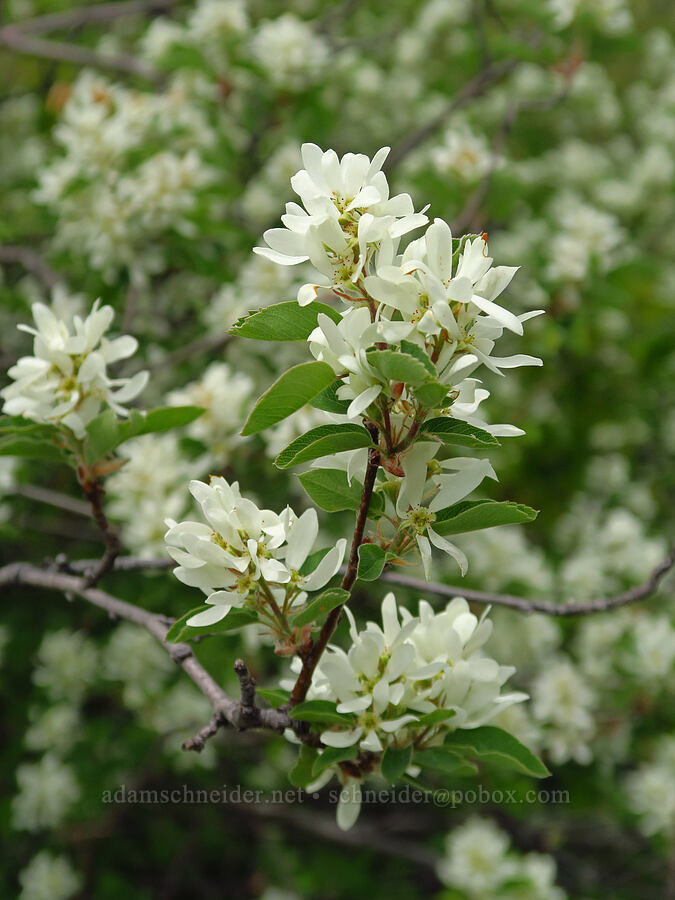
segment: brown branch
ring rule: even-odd
[[[520,63],[515,58],[487,65],[456,94],[448,105],[429,121],[413,131],[394,145],[383,167],[388,172],[392,171],[398,165],[410,154],[434,134],[447,120],[453,113],[462,108],[471,100],[483,95],[489,87],[499,82]]]
[[[220,723],[233,725],[236,729],[253,728],[268,729],[279,733],[294,724],[285,711],[273,709],[258,709],[255,723],[247,724],[242,723],[241,702],[229,697],[195,657],[192,648],[187,643],[171,643],[166,641],[166,636],[172,620],[160,614],[152,613],[95,588],[87,586],[86,579],[67,574],[44,570],[27,563],[11,563],[0,570],[0,588],[15,585],[24,585],[60,591],[66,594],[73,594],[104,610],[112,617],[125,619],[145,628],[156,637],[170,655],[209,700]]]
[[[646,599],[654,593],[663,578],[675,565],[675,546],[670,554],[653,571],[645,582],[623,593],[587,602],[555,603],[524,598],[518,596],[480,591],[460,586],[453,586],[426,581],[392,571],[385,571],[381,577],[383,581],[427,594],[429,593],[451,598],[459,595],[472,602],[502,606],[527,614],[535,612],[564,617],[599,613]],[[120,571],[163,570],[176,564],[170,559],[145,559],[138,557],[118,557],[113,568]],[[93,561],[81,560],[68,564],[69,571],[85,571],[91,567]],[[346,567],[342,567],[342,573],[346,575]]]
[[[105,549],[103,556],[91,571],[85,577],[86,587],[92,587],[97,584],[100,579],[111,570],[117,557],[121,550],[121,546],[117,529],[108,521],[103,508],[103,497],[105,492],[101,482],[98,478],[90,479],[85,473],[80,482],[84,494],[91,506],[91,512],[103,539]]]
[[[544,111],[554,108],[565,100],[569,93],[571,85],[571,78],[569,78],[562,90],[551,97],[529,101],[524,101],[512,104],[507,111],[499,128],[491,150],[491,156],[489,168],[476,188],[469,196],[463,208],[451,224],[451,231],[456,234],[466,229],[470,232],[477,229],[475,219],[486,196],[501,155],[512,129],[521,113],[525,111]]]
[[[226,724],[223,719],[221,713],[214,713],[209,723],[205,726],[195,735],[182,743],[181,748],[185,751],[189,751],[202,752],[207,741],[216,734],[220,727]]]
[[[159,13],[177,4],[178,0],[125,0],[125,2],[117,2],[98,4],[42,16],[12,24],[24,34],[37,34],[51,31],[78,28],[85,25],[102,22],[109,22],[121,17]]]
[[[163,571],[176,565],[175,561],[168,557],[148,558],[129,556],[116,557],[113,567],[113,571],[131,571],[156,570]],[[72,573],[81,573],[86,572],[96,564],[97,560],[79,560],[70,562],[64,559],[59,559],[58,564],[62,570]],[[88,509],[87,515],[91,514]]]
[[[27,484],[15,484],[9,489],[12,495],[20,496],[41,503],[53,506],[71,513],[88,518],[92,515],[89,503],[49,488]]]
[[[19,264],[27,271],[38,278],[49,291],[62,282],[62,277],[33,249],[26,246],[6,244],[0,247],[0,264]],[[3,29],[0,29],[0,41],[2,34]]]
[[[675,544],[669,554],[652,572],[644,583],[620,594],[585,602],[554,603],[541,600],[530,600],[516,596],[484,592],[460,587],[430,582],[393,572],[384,572],[381,577],[384,581],[418,591],[422,594],[433,594],[450,598],[461,596],[469,601],[506,607],[528,614],[536,612],[554,616],[567,617],[600,613],[605,612],[646,599],[655,592],[663,578],[675,565]]]
[[[92,49],[73,44],[39,38],[23,32],[18,25],[6,25],[0,29],[0,46],[18,53],[66,63],[107,69],[143,78],[158,84],[163,80],[163,75],[147,62],[127,54],[109,55],[99,53]]]
[[[341,584],[343,590],[350,592],[357,578],[358,566],[358,551],[363,539],[369,507],[380,462],[380,453],[378,449],[370,448],[362,492],[348,563]],[[295,706],[304,700],[309,689],[314,671],[341,617],[343,604],[332,609],[314,643],[305,651],[300,653],[302,668],[291,693],[290,706]],[[372,425],[367,426],[374,444],[378,443],[378,429]]]

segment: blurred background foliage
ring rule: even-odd
[[[594,598],[640,583],[665,554],[674,526],[675,226],[673,215],[675,80],[672,4],[658,0],[342,0],[138,2],[110,5],[97,22],[92,6],[49,0],[5,0],[0,17],[0,370],[4,372],[31,344],[15,327],[41,299],[63,314],[87,310],[96,296],[116,308],[118,328],[139,338],[140,352],[126,367],[152,369],[142,404],[198,402],[208,413],[178,435],[140,437],[124,448],[131,461],[108,482],[109,511],[120,528],[128,554],[159,556],[165,519],[188,511],[187,479],[222,472],[267,507],[306,504],[296,477],[273,469],[274,453],[322,416],[310,408],[264,437],[238,438],[247,404],[284,368],[306,357],[305,347],[269,347],[227,338],[226,329],[248,309],[294,297],[303,272],[275,267],[250,253],[264,229],[277,224],[303,142],[370,154],[388,144],[391,192],[407,191],[460,232],[487,233],[496,263],[522,266],[507,295],[516,312],[543,307],[520,348],[545,359],[543,370],[523,369],[506,381],[486,375],[491,421],[516,423],[527,432],[495,453],[495,499],[517,499],[542,510],[534,525],[466,536],[467,586],[557,600]],[[200,756],[181,752],[180,743],[209,719],[208,705],[148,636],[81,603],[25,588],[4,592],[0,642],[3,676],[2,771],[2,896],[30,898],[353,898],[652,898],[675,897],[675,619],[672,580],[642,606],[572,622],[496,611],[492,649],[500,662],[513,662],[532,702],[506,712],[509,728],[544,757],[554,773],[545,788],[569,792],[569,803],[368,805],[353,833],[337,833],[328,796],[298,804],[104,804],[102,791],[126,788],[285,788],[294,751],[283,739],[221,732]],[[2,458],[0,464],[1,561],[92,558],[99,552],[97,534],[78,508],[75,478],[66,469]],[[233,690],[232,661],[243,654],[261,685],[274,688],[286,667],[264,640],[246,633],[202,641],[196,651],[215,677]],[[194,593],[163,573],[113,574],[105,580],[109,592],[176,617],[195,605]],[[354,596],[361,618],[376,614],[385,586],[369,586]],[[490,768],[479,775],[485,788],[529,788]],[[326,544],[349,531],[349,516],[322,519]],[[476,780],[439,781],[438,786],[469,791]],[[457,585],[458,573],[438,566],[436,578]]]

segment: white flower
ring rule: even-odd
[[[19,328],[34,335],[34,356],[21,358],[7,373],[14,381],[0,393],[5,400],[3,410],[8,415],[23,415],[36,421],[66,425],[79,439],[84,438],[86,425],[107,406],[123,417],[127,412],[123,404],[135,398],[143,389],[149,377],[147,372],[141,372],[131,378],[113,380],[108,377],[106,369],[108,364],[130,357],[137,350],[137,342],[132,336],[122,336],[110,341],[104,336],[113,319],[113,309],[107,305],[99,308],[98,300],[85,320],[76,315],[73,320],[74,332],[45,305],[36,302],[32,308],[36,329],[22,324]]]
[[[436,464],[438,470],[429,474],[428,465],[439,450],[439,444],[420,441],[412,446],[401,459],[401,465],[404,473],[396,506],[397,514],[403,518],[401,528],[409,528],[414,535],[419,550],[427,580],[430,576],[431,556],[431,544],[456,559],[463,575],[469,566],[464,553],[455,545],[446,540],[433,528],[437,512],[460,501],[479,486],[486,476],[498,480],[489,460],[460,457],[449,459]],[[427,506],[421,505],[427,494],[434,492]],[[442,469],[455,470],[455,474],[441,474]]]
[[[347,543],[343,538],[330,550],[311,574],[301,577],[299,570],[307,559],[318,533],[318,522],[315,509],[308,510],[298,518],[289,507],[280,516],[270,510],[261,510],[251,501],[241,496],[238,483],[229,484],[223,477],[212,477],[209,485],[196,481],[190,482],[190,491],[200,504],[208,524],[191,521],[176,523],[168,519],[169,529],[165,536],[168,552],[179,565],[174,571],[177,578],[184,583],[201,589],[207,596],[206,602],[214,607],[192,617],[187,624],[201,626],[214,624],[224,618],[233,606],[242,606],[248,598],[255,597],[262,583],[275,595],[286,596],[286,585],[295,592],[315,591],[324,586],[340,567]],[[295,600],[301,602],[301,594]]]
[[[410,243],[400,258],[393,258],[390,252],[379,254],[375,274],[368,275],[364,281],[365,287],[378,302],[400,312],[406,320],[413,322],[418,332],[426,340],[444,333],[448,339],[438,358],[437,369],[442,383],[456,384],[482,363],[500,375],[500,369],[528,365],[541,365],[541,360],[523,355],[500,358],[490,356],[495,342],[506,328],[519,335],[523,334],[522,321],[540,314],[541,310],[518,316],[493,301],[512,280],[518,268],[504,266],[492,267],[492,258],[487,253],[487,244],[484,236],[465,240],[456,270],[453,275],[453,241],[449,226],[442,219],[436,219],[423,237]]]
[[[82,879],[65,856],[56,856],[45,849],[35,855],[28,864],[19,874],[19,880],[22,890],[17,900],[67,900],[81,890]]]
[[[410,195],[403,194],[390,198],[387,180],[381,169],[390,148],[382,148],[372,160],[361,154],[347,154],[340,160],[334,150],[323,151],[315,144],[303,144],[302,156],[305,167],[293,176],[291,183],[305,207],[290,202],[282,219],[285,228],[270,229],[263,235],[268,247],[254,248],[255,252],[283,265],[294,265],[309,260],[325,279],[324,285],[340,285],[349,290],[360,276],[373,245],[385,238],[396,239],[427,222],[425,214],[415,214]],[[297,297],[302,305],[313,299],[317,291],[317,285],[304,285]]]
[[[345,610],[350,622],[351,647],[347,653],[331,645],[317,667],[308,697],[336,701],[338,712],[354,715],[354,721],[349,727],[331,728],[321,733],[322,744],[332,747],[348,747],[357,744],[361,750],[378,753],[390,746],[412,741],[410,726],[421,715],[440,709],[452,710],[453,716],[429,731],[425,741],[432,744],[450,728],[472,728],[485,723],[511,704],[527,699],[523,693],[500,694],[501,687],[515,670],[482,655],[481,649],[491,634],[491,623],[486,619],[487,611],[480,620],[472,614],[464,598],[454,598],[443,612],[436,614],[424,600],[419,603],[419,617],[414,617],[403,607],[397,607],[394,594],[388,593],[382,603],[382,625],[371,622],[359,633],[349,609]]]
[[[310,350],[315,359],[325,362],[332,367],[337,376],[346,379],[337,392],[338,399],[351,400],[347,413],[350,418],[358,417],[378,398],[385,388],[388,381],[370,365],[366,352],[387,334],[392,335],[401,332],[405,335],[409,329],[404,323],[373,323],[368,308],[360,307],[349,312],[337,323],[323,313],[319,314],[316,327],[308,337]]]

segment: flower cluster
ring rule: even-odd
[[[128,414],[124,404],[134,399],[143,390],[149,377],[147,372],[139,372],[131,378],[111,379],[107,373],[107,365],[131,356],[137,350],[137,341],[127,334],[110,341],[105,335],[115,314],[110,306],[99,307],[98,300],[86,318],[74,316],[72,330],[45,305],[36,302],[32,309],[36,328],[19,324],[19,329],[34,335],[33,356],[21,358],[7,373],[14,381],[0,393],[4,400],[3,412],[10,415],[21,415],[39,422],[64,425],[79,439],[84,438],[86,426],[107,406],[120,416]]]
[[[492,623],[483,615],[480,620],[470,611],[467,602],[461,597],[454,598],[441,613],[435,613],[426,601],[419,600],[419,615],[415,617],[404,607],[399,607],[393,594],[389,592],[382,604],[382,625],[370,621],[360,633],[349,609],[345,608],[350,624],[351,647],[347,653],[334,645],[325,653],[316,669],[308,697],[335,702],[337,712],[345,715],[345,724],[332,726],[320,734],[324,747],[340,748],[353,747],[360,753],[380,754],[389,747],[402,748],[410,745],[419,750],[440,745],[448,731],[460,728],[472,729],[485,724],[511,705],[528,699],[522,692],[501,693],[501,689],[516,669],[500,665],[481,651],[492,632]],[[338,820],[342,827],[349,827],[358,815],[360,800],[359,778],[346,776],[340,768],[328,769],[320,783],[325,783],[335,773],[346,783],[348,799],[339,812]],[[300,660],[293,660],[293,671],[300,671]]]
[[[347,542],[342,538],[325,555],[310,574],[301,574],[301,570],[312,550],[318,534],[317,512],[311,508],[298,517],[288,506],[281,514],[257,507],[253,501],[241,496],[238,483],[229,484],[223,477],[212,477],[208,485],[198,481],[190,481],[190,492],[200,505],[207,524],[193,521],[176,522],[167,519],[168,530],[165,536],[168,552],[179,565],[173,572],[180,581],[203,591],[211,608],[194,615],[187,623],[192,626],[212,625],[223,619],[231,608],[254,604],[263,616],[277,616],[276,627],[284,615],[292,610],[296,611],[305,603],[308,593],[324,587],[341,566]]]
[[[437,872],[443,884],[458,891],[469,900],[510,900],[517,897],[523,900],[565,900],[567,895],[563,889],[555,885],[556,865],[553,857],[538,853],[519,854],[510,847],[509,837],[491,821],[473,817],[463,824],[453,829],[446,838],[444,855],[437,867]]]
[[[346,305],[339,320],[319,311],[316,326],[307,338],[313,358],[330,366],[336,375],[336,399],[344,403],[347,418],[368,420],[378,429],[381,464],[388,480],[387,506],[391,501],[393,533],[380,532],[385,548],[398,557],[415,546],[429,578],[432,544],[455,559],[464,575],[468,564],[464,553],[435,527],[438,514],[466,498],[486,477],[497,478],[488,460],[469,457],[438,458],[442,440],[424,432],[424,422],[435,415],[461,422],[482,431],[482,439],[523,434],[521,429],[505,424],[489,425],[475,414],[489,394],[472,375],[481,365],[496,374],[523,365],[541,365],[541,359],[522,354],[496,356],[493,349],[505,330],[522,336],[524,322],[544,311],[537,310],[517,315],[496,300],[514,278],[517,267],[493,266],[485,234],[454,239],[447,223],[437,217],[422,236],[400,249],[400,239],[429,222],[424,212],[416,214],[409,194],[391,197],[383,166],[389,148],[382,148],[372,160],[363,155],[347,154],[340,160],[333,150],[323,152],[313,143],[302,147],[303,167],[290,181],[303,204],[288,203],[282,221],[285,227],[265,231],[266,248],[255,248],[257,253],[284,266],[310,262],[319,273],[319,281],[301,286],[297,302],[305,306],[317,298],[338,297]],[[366,451],[334,455],[329,465],[346,466],[349,478],[364,468]]]

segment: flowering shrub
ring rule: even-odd
[[[0,22],[0,177],[5,213],[0,230],[0,408],[1,663],[6,672],[5,826],[15,845],[0,870],[0,893],[26,900],[223,894],[284,900],[298,896],[475,898],[663,898],[672,891],[674,624],[666,573],[672,566],[672,303],[673,61],[670,11],[624,2],[346,3],[219,0],[74,6],[49,0],[10,0]],[[187,799],[200,788],[222,792],[218,802]]]

